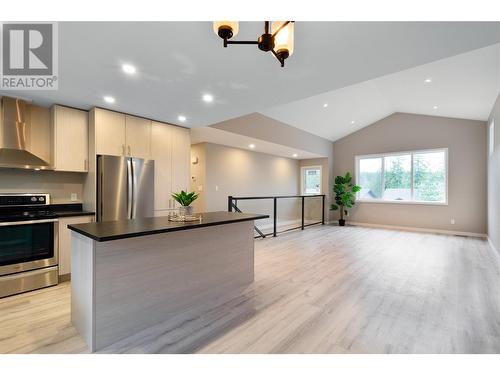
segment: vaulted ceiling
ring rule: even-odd
[[[210,22],[64,22],[59,24],[59,89],[55,91],[3,91],[2,94],[24,97],[42,105],[57,103],[88,109],[96,105],[172,123],[179,124],[178,115],[185,115],[186,121],[180,125],[192,127],[204,126],[251,113],[259,112],[289,124],[333,140],[357,127],[349,127],[352,120],[360,126],[389,112],[398,110],[428,112],[428,107],[437,104],[442,115],[481,118],[490,100],[493,85],[498,79],[492,66],[484,62],[499,52],[489,50],[469,58],[458,56],[456,64],[447,65],[438,61],[500,43],[500,23],[454,22],[295,22],[295,52],[287,61],[286,68],[281,68],[272,55],[261,52],[254,46],[231,46],[225,49],[217,36],[213,33]],[[241,22],[238,39],[255,39],[262,31],[262,22]],[[138,72],[131,76],[124,74],[120,67],[124,63],[134,64]],[[427,76],[434,77],[433,87],[417,88]],[[215,96],[212,103],[203,102],[201,98],[206,92]],[[104,103],[104,95],[112,95],[116,100],[114,104]],[[424,69],[428,63],[434,64],[435,70]],[[458,90],[469,95],[453,96]],[[322,106],[324,101],[329,101],[326,112]],[[471,102],[470,108],[465,108],[463,102]]]

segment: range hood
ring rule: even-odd
[[[1,100],[0,135],[0,167],[32,169],[49,169],[49,163],[35,155],[29,151],[27,145],[29,145],[31,125],[31,105],[25,101],[16,98],[4,97]]]

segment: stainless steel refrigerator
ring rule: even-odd
[[[101,155],[97,155],[97,221],[113,221],[125,219],[133,219],[143,217],[154,217],[154,161],[130,157],[124,157]]]

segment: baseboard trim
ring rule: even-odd
[[[489,236],[488,235],[487,239],[490,246],[496,253],[500,255],[500,253],[493,243]]]
[[[416,227],[400,226],[380,224],[365,223],[361,222],[356,222],[350,221],[346,223],[354,226],[371,227],[373,228],[392,229],[408,231],[417,232],[431,233],[452,235],[456,235],[472,237],[487,238],[487,234],[470,232],[454,231],[438,229],[424,228]]]
[[[58,279],[59,283],[60,283],[68,281],[71,281],[71,275],[69,272],[68,274],[61,275],[60,274]]]

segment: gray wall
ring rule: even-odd
[[[333,150],[331,141],[273,119],[258,113],[253,113],[248,115],[222,122],[211,126],[219,129],[271,142],[321,155],[327,158],[326,169],[328,177],[328,188],[324,190],[327,195],[327,207],[331,202],[331,192],[333,188]]]
[[[201,201],[194,208],[199,211],[227,211],[227,199],[229,195],[238,196],[298,195],[299,191],[299,164],[298,160],[286,158],[209,143],[203,143],[191,146],[192,156],[198,156],[199,160],[198,166],[191,164],[191,175],[196,177],[197,182],[192,182],[192,190],[202,184],[204,189],[200,194]],[[278,206],[278,219],[283,220],[297,219],[300,214],[298,203],[299,199],[281,200]],[[264,200],[262,201],[240,201],[237,205],[245,212],[254,212],[272,214],[272,200]]]
[[[448,195],[448,205],[443,206],[433,205],[369,203],[358,202],[347,219],[351,221],[368,223],[478,233],[485,234],[487,229],[487,217],[486,122],[400,113],[396,113],[333,143],[334,144],[334,174],[338,175],[349,171],[355,173],[355,155],[437,148],[449,148]],[[455,218],[455,225],[450,224],[451,218]],[[499,177],[497,173],[497,189]],[[495,191],[498,197],[499,190]]]
[[[495,147],[493,155],[489,156],[488,152],[488,235],[491,241],[497,250],[500,251],[500,93],[489,118],[488,125],[493,119],[495,123],[494,140]],[[489,141],[489,133],[488,135],[488,143]]]
[[[16,169],[0,169],[0,193],[24,192],[41,193],[51,193],[52,202],[57,203],[75,203],[70,201],[71,193],[77,193],[79,203],[82,199],[82,195],[84,174],[80,173],[45,171],[24,170]]]

